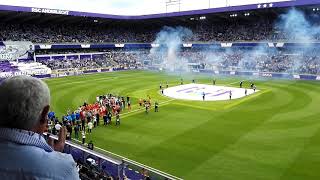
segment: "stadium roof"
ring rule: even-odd
[[[171,0],[106,0],[76,0],[76,4],[71,0],[67,1],[63,0],[40,0],[0,0],[1,5],[19,6],[30,7],[45,8],[54,9],[85,12],[92,12],[101,14],[124,15],[139,15],[158,14],[170,12],[187,11],[231,6],[236,6],[252,4],[265,3],[270,3],[288,1],[296,1],[294,0],[248,0],[244,1],[234,0]]]
[[[73,11],[54,9],[45,8],[31,7],[18,6],[6,5],[0,5],[0,10],[5,11],[30,12],[45,14],[50,14],[67,15],[71,16],[92,17],[98,18],[115,19],[123,19],[127,20],[136,19],[151,19],[169,17],[189,16],[196,15],[212,14],[226,12],[244,11],[251,10],[267,9],[274,8],[278,8],[298,6],[315,5],[320,4],[320,0],[294,0],[290,1],[286,1],[267,3],[261,3],[245,5],[235,6],[231,6],[205,9],[195,10],[184,11],[165,13],[142,15],[127,16],[125,15],[116,15],[96,13]],[[170,0],[170,2],[174,2],[176,0]]]

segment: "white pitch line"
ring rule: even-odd
[[[130,111],[126,113],[121,114],[121,115],[125,115],[133,113],[138,111],[142,109],[135,109],[137,110]]]
[[[238,83],[240,84],[240,81],[236,81],[236,82],[229,83],[228,85],[232,85]]]

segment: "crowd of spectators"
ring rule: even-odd
[[[119,27],[111,26],[102,27],[97,25],[93,27],[91,24],[73,25],[71,26],[67,24],[46,25],[26,24],[0,23],[1,28],[0,33],[0,40],[25,41],[30,41],[36,43],[88,43],[117,42],[146,42],[150,41],[156,32],[151,29],[147,31],[136,27]]]
[[[111,60],[111,61],[115,62],[123,67],[136,67],[140,66],[139,61],[140,56],[139,52],[137,53],[128,52],[124,51],[110,51],[106,53],[106,58]]]
[[[171,27],[181,26],[180,24],[166,23],[139,23],[135,24],[135,22],[124,24],[105,25],[80,23],[76,25],[64,24],[33,24],[0,22],[1,29],[0,32],[0,40],[27,41],[31,41],[35,43],[104,43],[108,42],[115,43],[127,43],[129,42],[150,43],[155,41],[158,33],[162,30],[163,26],[173,26]],[[267,16],[263,16],[257,20],[244,20],[238,19],[215,21],[200,21],[183,23],[183,27],[189,28],[192,32],[192,35],[184,37],[183,41],[188,42],[221,42],[254,41],[262,41],[273,40],[271,41],[295,40],[300,37],[295,37],[289,32],[277,26],[276,23],[277,18],[272,18]]]
[[[177,63],[189,63],[199,64],[200,69],[229,70],[265,72],[290,73],[309,74],[320,74],[320,54],[315,49],[303,51],[293,50],[257,49],[233,48],[231,49],[220,49],[216,50],[208,49],[184,49],[175,53],[174,58]],[[42,60],[40,61],[53,69],[78,68],[86,67],[89,68],[101,68],[110,66],[115,68],[117,67],[136,68],[144,66],[148,67],[152,66],[156,66],[160,67],[162,63],[168,63],[169,59],[167,51],[153,52],[149,49],[142,49],[138,50],[107,50],[102,58],[92,59],[80,59],[72,60],[68,59],[60,60]]]
[[[96,68],[101,67],[101,63],[100,65],[97,63],[102,61],[99,59],[84,58],[80,60],[81,59],[70,58],[72,59],[55,60],[55,59],[45,60],[41,60],[37,61],[40,62],[44,64],[53,70],[60,69],[81,68]]]
[[[273,50],[265,49],[243,49],[231,48],[233,49],[221,50],[208,50],[198,49],[184,50],[177,52],[175,57],[180,62],[197,63],[201,69],[228,70],[248,71],[263,72],[267,72],[309,74],[313,74],[317,75],[320,74],[320,54],[315,50],[296,51],[288,50],[289,51],[271,49]],[[144,59],[148,59],[153,62],[161,63],[166,61],[158,59],[168,59],[168,56],[162,55],[156,55],[152,54],[142,58]],[[150,63],[154,65],[156,63]],[[153,59],[152,57],[157,57]]]
[[[215,56],[211,56],[211,59],[206,59],[210,61],[205,61],[206,64],[213,65],[219,70],[232,70],[264,72],[289,73],[294,74],[313,74],[317,75],[320,74],[320,63],[319,54],[315,54],[297,53],[292,53],[284,51],[263,51],[261,52],[244,50],[240,51],[224,52]]]
[[[37,61],[47,66],[53,70],[62,69],[72,69],[70,68],[85,69],[112,68],[118,68],[122,69],[124,68],[129,69],[129,68],[133,69],[137,68],[141,66],[140,61],[136,61],[140,58],[138,53],[134,53],[123,51],[108,51],[103,54],[84,57],[78,56],[65,56],[67,57],[62,56],[54,57],[53,55],[51,59],[45,58],[37,58]]]

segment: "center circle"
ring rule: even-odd
[[[258,90],[254,91],[253,89],[238,88],[225,86],[219,86],[203,84],[199,84],[191,83],[193,84],[188,84],[171,87],[163,90],[163,95],[176,99],[186,100],[203,101],[203,100],[208,101],[215,101],[230,100],[230,96],[231,94],[231,99],[237,99],[242,98],[246,96],[248,96],[256,92],[258,92]]]

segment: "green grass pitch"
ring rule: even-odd
[[[139,71],[126,71],[59,78],[45,80],[51,89],[52,101],[52,108],[60,117],[69,109],[75,109],[86,100],[90,102],[94,101],[97,95],[111,93],[125,96],[129,95],[132,99],[132,110],[138,110],[137,100],[150,95],[153,102],[157,101],[161,104],[159,113],[150,112],[147,116],[142,110],[123,115],[120,127],[111,126],[107,127],[101,126],[93,130],[93,133],[87,138],[94,141],[95,145],[107,150],[185,179],[253,180],[277,180],[320,179],[320,83],[311,81],[261,80],[256,82],[257,86],[261,91],[254,95],[239,100],[212,102],[201,102],[174,100],[159,95],[159,83],[169,81],[170,86],[178,85],[181,77],[162,73]],[[217,78],[217,85],[239,86],[237,82],[246,78],[231,77],[229,78]],[[195,77],[199,83],[211,84],[211,78],[201,75],[196,76],[190,75],[184,78],[186,83]]]

